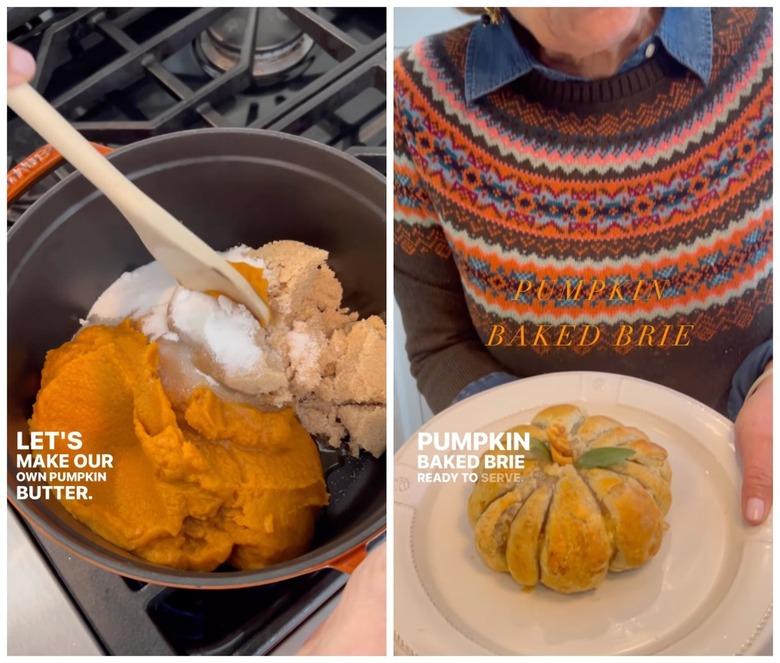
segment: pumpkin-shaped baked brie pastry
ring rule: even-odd
[[[483,455],[478,473],[481,479],[475,486],[469,500],[468,514],[475,531],[476,546],[484,562],[495,571],[507,572],[521,585],[532,588],[539,582],[558,592],[571,593],[593,589],[603,581],[608,571],[621,571],[640,567],[658,553],[666,527],[664,517],[671,505],[671,472],[665,449],[650,441],[643,432],[604,416],[587,416],[579,407],[564,404],[548,407],[537,414],[529,425],[516,426],[511,431],[530,435],[531,451],[526,453],[524,469],[484,470],[487,454],[515,454],[519,452],[490,450]]]

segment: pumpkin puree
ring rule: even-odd
[[[30,426],[33,431],[81,431],[84,447],[74,452],[63,447],[45,453],[113,453],[113,466],[106,482],[89,484],[90,500],[62,500],[63,506],[77,519],[103,538],[154,563],[189,570],[209,571],[226,562],[239,569],[254,569],[290,559],[309,550],[316,513],[328,500],[318,449],[291,409],[265,413],[250,406],[221,400],[208,387],[195,388],[180,409],[174,409],[158,377],[158,347],[127,321],[114,327],[96,325],[84,328],[73,340],[48,353]]]

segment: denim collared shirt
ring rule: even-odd
[[[467,100],[471,102],[535,70],[554,80],[584,80],[548,67],[539,61],[530,50],[519,41],[511,25],[512,18],[504,13],[502,21],[496,25],[483,25],[477,22],[471,33],[468,45],[465,76],[465,91]],[[671,7],[665,9],[655,33],[644,41],[621,66],[618,73],[622,73],[635,67],[654,54],[659,47],[664,48],[669,55],[699,77],[705,85],[709,82],[712,65],[712,24],[710,8],[693,8]]]

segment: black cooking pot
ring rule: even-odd
[[[26,431],[45,353],[70,339],[95,300],[120,274],[149,262],[151,257],[117,209],[77,172],[48,191],[16,223],[8,235],[8,499],[35,528],[91,563],[118,574],[152,583],[193,588],[232,588],[269,583],[327,567],[349,571],[364,557],[366,544],[385,530],[385,461],[362,453],[359,459],[343,458],[326,474],[331,500],[319,523],[312,552],[293,560],[257,571],[188,572],[152,564],[105,541],[70,516],[56,500],[36,502],[16,499],[15,452],[17,431]],[[242,243],[253,247],[277,239],[298,240],[330,251],[329,263],[344,286],[344,304],[364,316],[385,313],[385,181],[373,170],[344,153],[312,141],[279,133],[244,129],[202,129],[148,139],[115,151],[109,158],[125,174],[218,251]],[[9,188],[46,163],[55,161],[48,152],[9,173]]]

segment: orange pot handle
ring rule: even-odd
[[[62,155],[50,145],[46,144],[35,151],[24,159],[7,173],[7,204],[11,203],[38,181],[50,173],[64,161]],[[94,148],[104,155],[111,154],[113,148],[97,143],[91,143]]]
[[[333,560],[327,563],[326,567],[340,571],[343,573],[351,575],[360,563],[362,563],[368,554],[368,547],[371,543],[385,532],[386,528],[384,526],[382,529],[370,536],[367,540]]]

